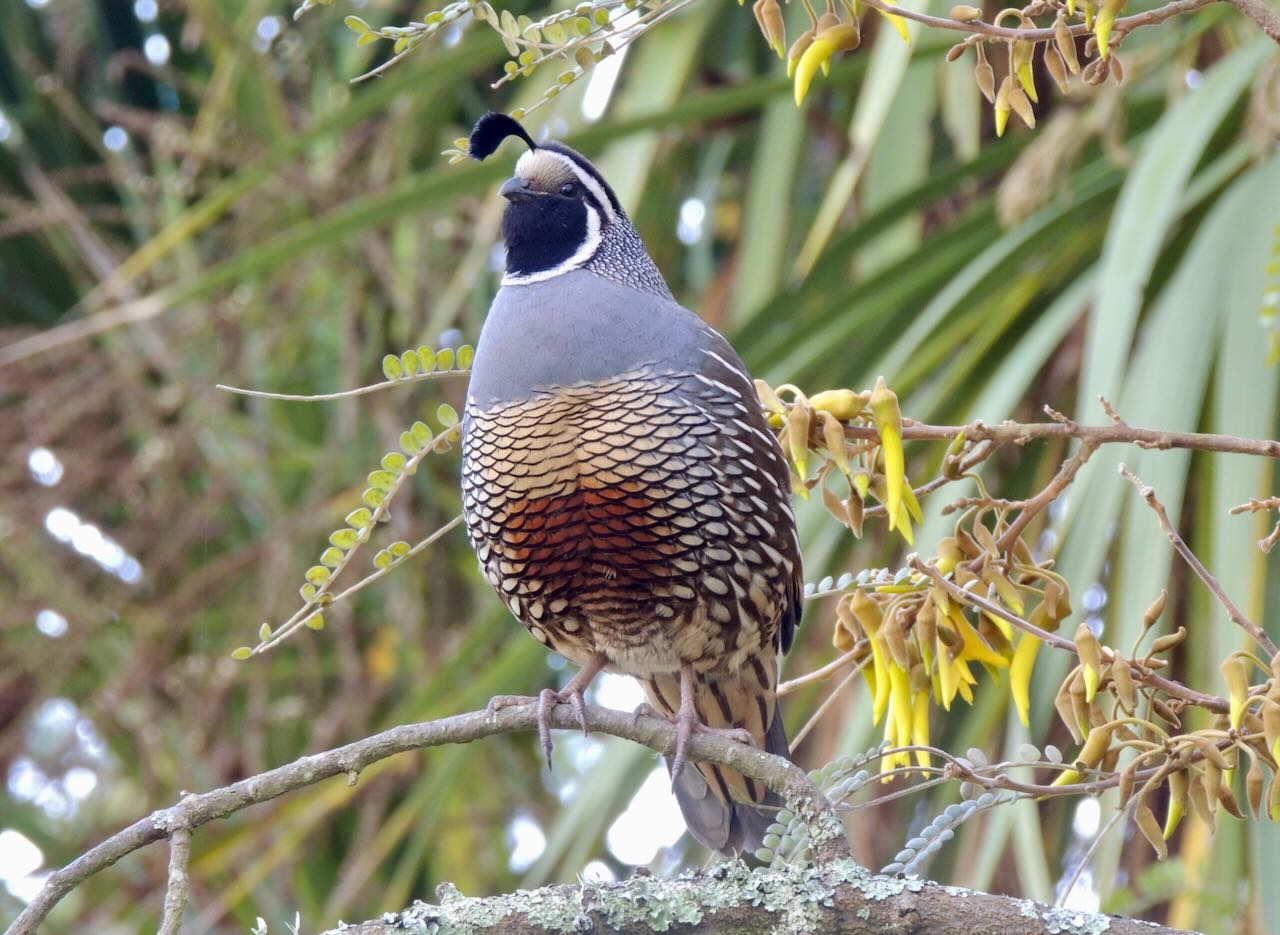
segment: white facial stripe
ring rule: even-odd
[[[578,165],[575,161],[570,158],[556,153],[551,153],[565,162],[588,191],[592,194],[610,222],[616,219],[616,215],[612,202],[607,193],[597,180]]]
[[[556,266],[549,269],[526,274],[505,274],[501,282],[502,286],[530,284],[544,281],[578,268],[587,262],[594,254],[602,239],[602,225],[599,213],[589,204],[584,206],[587,213],[587,230],[583,243],[574,254]]]
[[[600,182],[586,171],[573,159],[560,153],[546,149],[527,150],[519,157],[516,167],[516,175],[525,178],[534,178],[540,174],[537,164],[541,160],[553,159],[570,170],[577,179],[593,196],[610,222],[616,219],[616,213],[611,200]]]

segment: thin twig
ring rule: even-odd
[[[1270,497],[1262,500],[1251,498],[1248,503],[1232,507],[1229,511],[1230,515],[1235,515],[1246,512],[1252,513],[1280,508],[1280,497]],[[1265,537],[1259,540],[1258,546],[1262,552],[1269,553],[1280,540],[1280,521],[1277,521],[1271,532]]]
[[[1125,479],[1132,483],[1155,514],[1161,528],[1178,553],[1209,589],[1224,608],[1232,622],[1243,629],[1264,649],[1268,656],[1274,656],[1280,649],[1261,627],[1250,620],[1231,600],[1218,581],[1208,570],[1184,541],[1172,524],[1164,506],[1157,497],[1153,488],[1147,485],[1121,464],[1118,471]]]
[[[857,666],[844,676],[814,712],[805,724],[791,741],[792,748],[797,747],[813,728],[821,717],[829,708],[843,689],[865,668],[870,660],[869,656],[860,662]]]
[[[167,888],[164,900],[162,923],[156,935],[178,935],[189,898],[189,876],[188,869],[191,847],[191,832],[185,828],[177,828],[169,836],[170,855],[169,859]]]
[[[1062,464],[1058,472],[1048,485],[1036,495],[1025,502],[1016,520],[1009,525],[996,544],[999,551],[1005,552],[1012,548],[1028,524],[1072,483],[1079,471],[1101,444],[1093,439],[1085,439],[1075,456]]]
[[[815,670],[790,680],[779,683],[776,694],[780,697],[792,693],[807,684],[817,681],[823,681],[828,679],[849,663],[855,661],[859,654],[865,652],[868,644],[868,640],[862,639],[851,649],[834,660]]]
[[[1269,38],[1280,44],[1280,15],[1261,0],[1225,0],[1231,5],[1256,23]]]
[[[469,376],[470,370],[440,370],[416,374],[348,390],[322,394],[290,394],[260,391],[220,384],[216,384],[215,389],[243,396],[273,400],[296,401],[317,401],[336,400],[363,395],[398,386],[448,377]]]
[[[539,705],[531,703],[491,712],[478,711],[422,723],[399,726],[344,746],[309,756],[211,792],[188,795],[172,807],[155,812],[111,836],[53,874],[6,931],[6,935],[31,935],[56,904],[80,883],[134,851],[182,831],[188,832],[257,804],[335,776],[354,776],[371,764],[403,752],[450,744],[466,743],[495,735],[536,730]],[[741,743],[708,734],[696,734],[689,740],[690,759],[722,765],[762,782],[781,795],[809,827],[816,861],[824,862],[852,856],[838,815],[801,769],[786,760]],[[585,709],[586,723],[590,731],[630,740],[669,756],[675,749],[677,730],[666,720],[588,705]],[[562,730],[581,730],[577,714],[569,705],[558,705],[550,711],[550,726]]]

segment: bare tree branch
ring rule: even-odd
[[[1151,923],[1045,906],[1025,900],[911,880],[874,876],[848,859],[813,867],[791,866],[775,871],[751,871],[738,862],[672,879],[640,876],[614,883],[560,885],[495,897],[465,898],[449,883],[437,889],[438,904],[417,903],[403,912],[332,931],[328,935],[392,935],[420,931],[540,935],[550,932],[610,932],[625,935],[649,935],[654,932],[678,933],[811,932],[850,935],[1038,935],[1101,932],[1111,935],[1172,935],[1180,931]]]
[[[31,935],[59,901],[80,883],[129,854],[159,840],[191,832],[205,824],[301,788],[344,773],[354,782],[360,771],[371,764],[402,752],[455,743],[466,743],[491,736],[537,729],[537,704],[508,707],[496,712],[478,711],[429,722],[399,726],[345,746],[300,758],[294,762],[206,793],[188,795],[172,807],[155,812],[120,831],[50,876],[41,890],[6,931],[6,935]],[[760,750],[713,735],[696,734],[690,742],[690,758],[726,766],[762,782],[778,793],[809,828],[814,858],[823,862],[850,858],[851,854],[840,817],[798,766]],[[587,705],[587,725],[591,731],[627,739],[668,755],[674,752],[677,730],[665,720]],[[578,729],[577,715],[566,705],[552,708],[550,724],[557,729]]]
[[[1230,620],[1246,632],[1262,647],[1269,657],[1276,655],[1280,650],[1269,636],[1240,610],[1225,592],[1220,583],[1193,552],[1173,526],[1164,506],[1157,497],[1153,488],[1144,483],[1121,463],[1119,473],[1136,487],[1139,493],[1156,515],[1161,528],[1178,553],[1209,589],[1226,611]]]
[[[184,828],[173,830],[169,840],[170,853],[166,894],[164,901],[162,924],[156,935],[179,935],[183,916],[189,899],[189,879],[188,870],[191,846],[191,832]]]
[[[950,440],[962,435],[969,441],[989,441],[999,445],[1011,443],[1021,445],[1037,440],[1073,438],[1098,444],[1128,443],[1146,448],[1199,450],[1243,454],[1280,459],[1280,441],[1207,433],[1171,432],[1133,427],[1128,425],[1088,426],[1073,422],[1019,423],[1007,421],[992,426],[980,420],[963,425],[934,425],[903,419],[902,435],[904,440]],[[872,426],[846,425],[845,436],[864,440],[879,441],[878,433]]]
[[[1256,23],[1269,38],[1280,44],[1280,15],[1262,0],[1225,0],[1231,5]]]

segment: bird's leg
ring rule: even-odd
[[[591,656],[569,683],[562,690],[543,689],[537,697],[504,695],[492,697],[486,709],[492,713],[507,707],[525,704],[536,701],[538,706],[537,721],[540,745],[550,770],[553,748],[549,723],[551,711],[556,704],[568,703],[576,714],[584,734],[588,734],[584,693],[586,689],[607,664],[607,659],[601,652]]]
[[[694,671],[691,665],[686,664],[681,667],[679,708],[675,718],[677,734],[675,754],[671,762],[671,779],[674,786],[687,762],[688,745],[693,735],[697,733],[714,735],[756,746],[756,741],[752,734],[743,728],[714,728],[706,725],[698,715],[695,704]]]

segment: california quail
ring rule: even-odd
[[[776,813],[775,800],[762,784],[715,765],[683,770],[688,739],[696,730],[746,734],[765,750],[786,756],[789,750],[776,702],[779,651],[788,651],[801,613],[801,563],[786,463],[763,415],[751,378],[735,351],[719,334],[677,303],[608,184],[586,158],[558,142],[536,144],[512,117],[489,113],[470,136],[470,155],[482,160],[513,134],[529,146],[500,192],[508,201],[502,224],[508,267],[479,338],[464,417],[462,482],[464,519],[483,572],[516,617],[540,642],[583,667],[565,689],[540,695],[542,742],[551,751],[545,713],[562,701],[582,712],[582,692],[601,669],[638,678],[652,706],[677,723],[679,742],[669,769],[686,822],[699,842],[725,853],[755,850]]]

